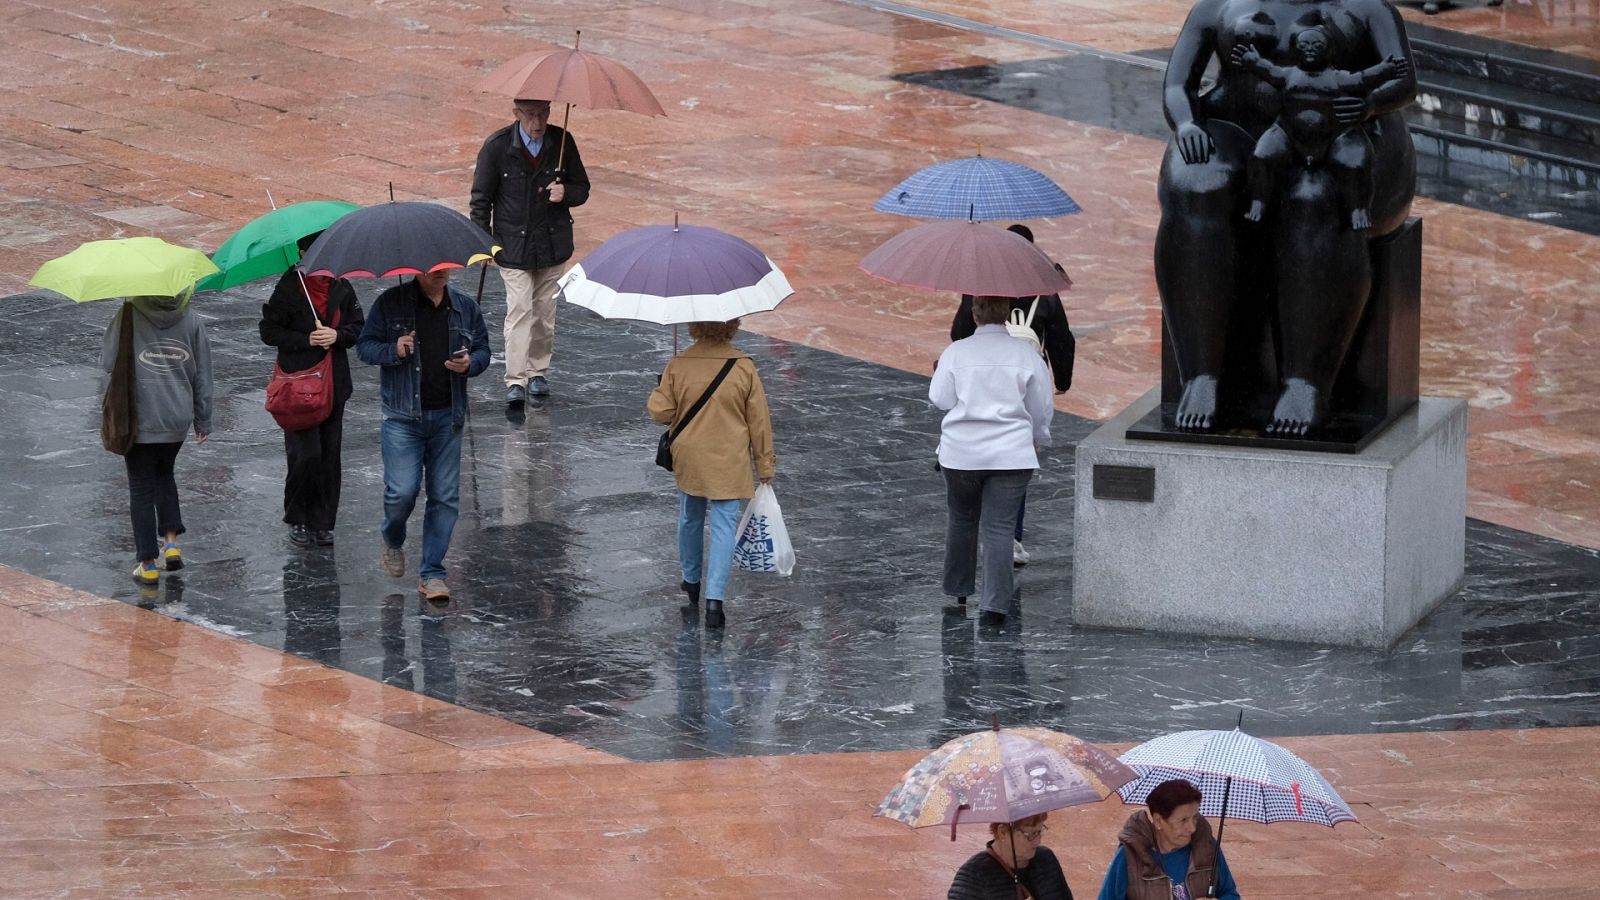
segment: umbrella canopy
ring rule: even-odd
[[[221,290],[285,271],[300,259],[297,243],[300,239],[323,230],[344,216],[361,208],[355,204],[332,201],[309,201],[278,208],[249,222],[225,241],[212,256],[212,261],[222,270],[196,284],[196,291]]]
[[[726,321],[750,313],[771,310],[794,291],[783,273],[758,249],[746,241],[713,228],[684,225],[642,227],[622,233],[599,245],[559,281],[562,298],[611,319],[632,319],[668,324],[701,321]]]
[[[311,275],[384,277],[462,267],[491,258],[495,249],[491,236],[465,216],[440,204],[424,202],[391,202],[358,209],[329,225],[303,256],[300,268]]]
[[[524,53],[499,66],[474,84],[477,90],[522,99],[544,100],[591,109],[617,109],[653,116],[666,116],[665,112],[651,91],[638,76],[622,64],[602,56],[575,49],[562,49]]]
[[[173,245],[153,236],[86,242],[68,254],[46,262],[31,278],[30,285],[58,292],[78,302],[129,296],[175,296],[193,287],[197,280],[217,272],[217,268],[201,251]]]
[[[991,729],[959,737],[934,750],[906,772],[877,808],[875,815],[893,819],[915,828],[950,824],[953,836],[958,819],[973,822],[1010,822],[1073,805],[1101,801],[1137,775],[1103,750],[1070,735],[1039,728]]]
[[[1018,220],[1062,216],[1080,212],[1080,207],[1065,192],[1043,173],[1019,163],[987,158],[980,156],[935,164],[917,171],[885,194],[873,207],[875,211],[912,217],[975,221]]]
[[[870,275],[898,284],[966,294],[1020,297],[1057,293],[1070,287],[1071,283],[1043,251],[1019,235],[981,222],[931,222],[902,232],[866,255],[859,266]]]
[[[1119,759],[1139,773],[1139,779],[1122,787],[1118,793],[1126,803],[1142,803],[1156,786],[1169,779],[1187,779],[1202,792],[1201,813],[1213,816],[1232,816],[1262,823],[1297,821],[1331,826],[1357,818],[1322,775],[1286,748],[1236,729],[1231,731],[1211,730],[1186,731],[1160,737],[1128,750]]]

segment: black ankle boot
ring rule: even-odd
[[[701,583],[690,583],[685,581],[680,583],[680,588],[687,594],[689,603],[692,605],[699,603]]]
[[[708,599],[706,603],[706,627],[711,628],[722,628],[725,624],[726,618],[723,611],[723,604],[722,600]]]

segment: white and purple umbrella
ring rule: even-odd
[[[632,319],[664,324],[730,320],[747,314],[770,310],[794,292],[786,277],[760,250],[743,240],[713,228],[674,224],[670,226],[648,226],[623,232],[604,242],[559,280],[560,297],[610,319]]]

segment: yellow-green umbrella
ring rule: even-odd
[[[175,296],[191,288],[200,279],[217,272],[217,268],[201,251],[173,245],[153,236],[86,242],[72,252],[47,262],[34,274],[29,284],[62,294],[78,302],[139,295]]]

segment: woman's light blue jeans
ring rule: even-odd
[[[682,580],[692,584],[702,583],[702,558],[704,554],[704,533],[709,505],[711,545],[705,568],[702,595],[707,600],[724,600],[734,553],[735,536],[734,532],[740,512],[740,500],[710,500],[704,497],[692,496],[679,491],[678,542]]]

